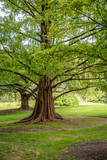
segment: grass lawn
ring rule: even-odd
[[[107,105],[80,105],[82,106],[72,107],[66,107],[56,108],[56,112],[57,112],[66,118],[70,120],[65,122],[59,123],[54,123],[42,125],[34,125],[14,124],[12,123],[30,114],[33,111],[19,111],[6,114],[1,114],[0,117],[0,160],[31,160],[29,159],[36,160],[54,160],[57,158],[58,154],[64,151],[67,151],[67,146],[80,141],[94,139],[102,139],[107,138]]]

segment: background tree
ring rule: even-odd
[[[0,79],[0,87],[1,91],[5,91],[6,92],[7,90],[8,94],[10,91],[10,93],[15,92],[13,93],[19,92],[19,93],[21,97],[21,107],[18,109],[22,110],[26,110],[30,109],[29,104],[28,102],[31,96],[33,96],[36,100],[36,94],[37,88],[35,88],[32,86],[31,86],[32,84],[25,80],[20,77],[16,76],[14,76],[14,75],[7,72],[3,73],[5,72],[1,72]]]
[[[51,0],[42,0],[38,2],[31,0],[18,0],[17,2],[14,0],[2,0],[4,6],[4,10],[7,15],[4,17],[2,17],[1,30],[2,35],[1,38],[1,52],[5,53],[4,58],[5,64],[1,62],[0,66],[0,70],[6,72],[16,75],[27,80],[35,85],[38,89],[36,105],[34,110],[32,114],[28,117],[19,121],[25,123],[36,123],[41,122],[63,120],[61,116],[55,112],[54,107],[54,100],[58,98],[63,95],[73,91],[77,91],[91,87],[92,87],[91,82],[98,79],[105,79],[104,74],[107,70],[107,62],[102,58],[105,58],[105,53],[101,55],[104,57],[100,58],[95,52],[94,54],[92,36],[95,42],[100,33],[105,35],[106,26],[101,23],[93,22],[93,19],[88,17],[83,14],[87,12],[88,1],[84,3],[80,1],[58,0],[57,1]],[[74,87],[71,89],[67,88],[67,90],[57,96],[53,98],[52,92],[58,87],[65,83],[71,81],[87,81],[83,87],[79,86]],[[89,8],[91,16],[96,17],[94,16],[99,16],[98,12],[94,14],[94,11],[91,7]],[[94,10],[96,7],[96,3],[94,0]],[[106,8],[106,3],[103,7],[105,12]],[[8,59],[5,59],[5,55],[8,55]]]

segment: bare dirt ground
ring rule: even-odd
[[[60,154],[57,160],[107,160],[107,139],[102,140],[102,139],[100,140],[94,140],[88,141],[84,141],[77,143],[76,143],[73,145],[68,146],[68,147],[67,151],[64,151],[64,153]]]

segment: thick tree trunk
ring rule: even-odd
[[[21,108],[20,106],[19,110],[29,110],[30,109],[28,101],[29,101],[30,95],[25,93],[25,91],[20,90],[19,93],[20,91],[21,99]]]
[[[53,97],[52,94],[52,89],[50,83],[51,81],[50,77],[46,77],[46,76],[41,80],[40,80],[38,89],[38,93],[35,107],[33,112],[29,117],[25,118],[20,121],[22,123],[33,123],[31,124],[35,123],[44,122],[56,121],[63,120],[63,119],[60,115],[55,112],[54,103]]]
[[[28,94],[24,93],[25,94],[21,94],[21,110],[29,110],[30,108],[28,102],[29,98],[30,98]]]
[[[52,95],[52,89],[50,81],[51,83],[51,78],[46,76],[45,76],[39,81],[38,92],[36,102],[36,104],[33,112],[29,117],[25,118],[20,121],[22,123],[34,123],[45,122],[56,121],[63,120],[63,119],[60,115],[55,112],[53,96]],[[45,21],[45,13],[48,9],[48,3],[47,3],[43,0],[42,1],[41,9],[43,14],[42,13],[41,27],[40,25],[41,31],[41,44],[42,48],[49,48],[51,47],[51,43],[49,39],[48,38],[48,31],[51,24],[50,17],[49,19]],[[44,69],[46,69],[46,65],[44,64],[45,65]],[[42,45],[43,43],[43,46]]]

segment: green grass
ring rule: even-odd
[[[57,108],[56,111],[57,112],[61,114],[62,116],[66,116],[64,115],[69,116],[94,116],[107,117],[107,105],[79,105],[81,106],[73,107],[67,107]]]
[[[34,125],[12,124],[12,122],[16,121],[13,119],[20,119],[28,115],[33,111],[22,111],[9,113],[5,115],[0,115],[0,132],[1,130],[0,139],[0,160],[6,160],[4,159],[13,160],[17,159],[22,160],[28,160],[32,158],[39,160],[55,160],[55,159],[58,155],[60,153],[65,150],[67,150],[67,146],[80,141],[94,139],[102,139],[107,138],[107,122],[106,118],[97,118],[97,116],[100,117],[107,117],[107,105],[92,105],[94,106],[88,105],[83,105],[85,106],[70,107],[66,107],[56,108],[56,112],[57,112],[63,116],[69,118],[71,121],[71,123],[67,122],[59,123],[54,123],[42,125]],[[79,117],[68,117],[70,116],[91,116],[87,118]],[[2,133],[3,131],[8,132],[6,133]],[[15,132],[16,130],[17,128],[17,132]]]
[[[5,104],[2,103],[0,106],[0,110],[15,109],[20,107],[16,105],[14,105],[14,106],[7,103]]]
[[[63,116],[94,116],[107,117],[107,105],[79,105],[81,106],[69,107],[61,107],[57,108],[59,107],[56,108],[56,112]],[[20,111],[18,112],[14,112],[4,115],[0,115],[0,121],[9,120],[16,119],[20,119],[25,117],[29,115],[29,113],[30,115],[32,111]]]
[[[9,114],[4,114],[0,115],[0,121],[12,120],[15,119],[21,119],[27,116],[31,113],[33,112],[31,111],[16,111],[18,112],[7,113]]]
[[[104,125],[102,126],[90,129],[86,129],[69,131],[50,132],[44,133],[20,133],[2,134],[0,137],[0,141],[7,143],[11,146],[11,148],[17,148],[17,150],[12,151],[12,149],[11,149],[11,153],[12,155],[14,151],[15,152],[22,154],[22,158],[28,148],[29,153],[30,152],[33,151],[37,151],[41,154],[38,156],[38,160],[54,160],[55,158],[62,149],[63,151],[65,147],[73,143],[78,142],[84,140],[96,139],[107,138],[106,129],[107,129],[107,125]],[[10,146],[8,150],[8,154],[9,156],[10,148]],[[30,147],[30,151],[29,151],[29,147]],[[7,153],[7,152],[5,153],[6,155]]]
[[[21,106],[20,102],[0,102],[0,110],[14,109],[19,108],[20,108],[20,104]],[[34,107],[35,103],[35,101],[33,100],[29,100],[29,105],[30,107]]]

